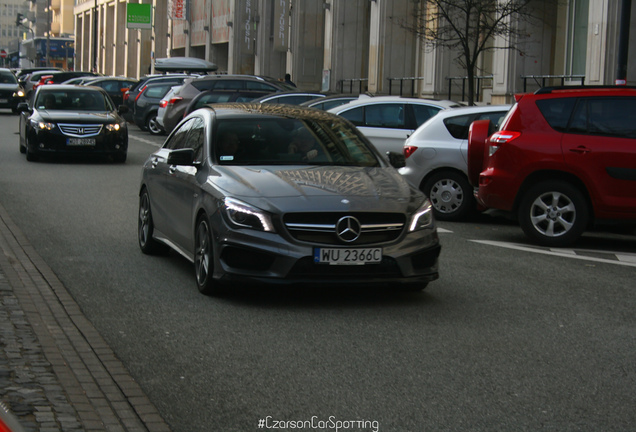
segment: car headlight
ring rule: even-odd
[[[39,121],[41,122],[37,122],[37,128],[41,130],[47,130],[49,131],[55,128],[55,124],[50,122],[45,122]]]
[[[13,94],[13,97],[19,97],[21,98],[25,96],[25,94],[23,90],[19,90]]]
[[[432,207],[430,202],[427,197],[424,202],[420,208],[412,215],[411,220],[409,226],[409,232],[411,232],[432,227],[434,222],[433,217]]]
[[[238,200],[231,198],[225,198],[223,202],[223,209],[229,221],[234,225],[238,227],[254,229],[261,231],[274,232],[275,230],[269,215],[263,211],[257,208]]]
[[[123,125],[118,123],[113,123],[115,124],[106,124],[105,126],[106,130],[111,131],[109,132],[118,131],[123,128]]]

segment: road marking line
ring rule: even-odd
[[[163,142],[159,144],[149,140],[133,135],[129,135],[129,139],[131,138],[136,140],[159,148],[163,146]]]
[[[439,228],[439,226],[437,229],[438,233],[451,233],[454,232],[443,228]]]
[[[632,263],[636,263],[636,255],[630,255],[620,254],[616,254],[616,256],[619,261]]]
[[[539,249],[511,243],[482,240],[468,240],[474,242],[494,246],[541,254],[548,255],[558,256],[566,258],[597,262],[618,265],[636,267],[636,256],[621,255],[613,253],[617,258],[617,260],[606,259],[580,255],[572,255],[567,249],[565,253],[552,250]],[[620,260],[619,256],[627,257],[627,260]]]

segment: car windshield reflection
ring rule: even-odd
[[[97,91],[77,90],[66,90],[62,91],[40,91],[34,105],[36,109],[43,110],[85,111],[101,112],[114,110],[112,104],[106,99],[102,93]]]
[[[213,143],[217,163],[221,165],[292,165],[303,164],[375,167],[380,165],[375,154],[361,137],[344,122],[331,120],[269,119],[246,119],[244,120],[227,120],[216,128]]]

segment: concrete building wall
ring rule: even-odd
[[[389,90],[389,78],[418,78],[413,86],[406,82],[401,92],[410,96],[412,92],[421,97],[448,98],[449,77],[466,75],[456,60],[458,52],[443,48],[432,49],[398,23],[413,18],[414,9],[423,5],[423,0],[280,0],[276,2],[263,0],[196,0],[197,9],[205,8],[211,15],[203,21],[197,21],[195,28],[197,35],[191,35],[191,21],[168,21],[167,0],[136,0],[152,2],[155,12],[152,30],[121,30],[125,25],[125,0],[97,0],[100,21],[98,52],[99,72],[141,76],[150,70],[155,57],[187,55],[205,58],[218,64],[220,71],[281,77],[288,71],[301,89],[339,91],[344,80],[343,90],[356,93],[360,90],[378,94],[400,93],[398,80]],[[566,73],[568,58],[568,1],[536,0],[532,6],[539,18],[535,23],[517,22],[510,23],[527,36],[519,40],[495,39],[491,43],[501,48],[481,56],[479,74],[492,74],[493,79],[481,88],[478,100],[485,103],[509,102],[513,94],[523,91],[523,75],[560,75]],[[612,84],[616,70],[620,0],[590,0],[585,76],[587,84]],[[78,51],[78,62],[84,70],[92,67],[92,19],[95,0],[78,0],[75,8]],[[636,55],[629,55],[628,83],[635,83]],[[281,46],[278,40],[282,18],[290,45]],[[462,99],[461,86],[450,87],[452,99]],[[636,53],[636,32],[631,31],[630,53]],[[636,8],[632,8],[632,21],[636,21]],[[284,2],[287,15],[279,9]]]

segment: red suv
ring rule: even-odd
[[[476,196],[480,204],[488,208],[504,210],[516,215],[525,234],[538,243],[547,246],[565,246],[577,240],[592,223],[604,220],[636,222],[636,87],[612,87],[578,86],[543,88],[532,94],[516,95],[516,102],[503,121],[499,130],[488,137],[489,120],[474,121],[469,132],[468,165],[469,180],[477,189]]]

